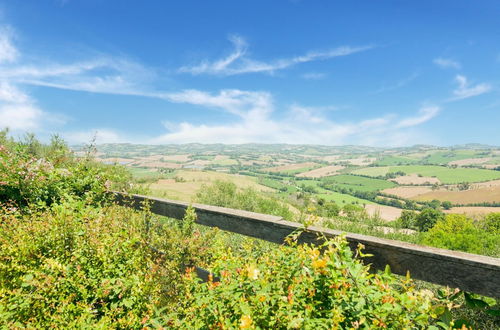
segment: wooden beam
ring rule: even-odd
[[[500,259],[496,258],[424,246],[397,241],[315,227],[310,227],[299,236],[299,243],[320,243],[318,237],[323,235],[328,238],[344,234],[351,248],[355,250],[359,243],[365,246],[364,253],[373,254],[373,257],[363,258],[364,262],[369,264],[376,269],[383,270],[388,264],[394,274],[405,275],[409,271],[412,278],[460,289],[471,292],[493,297],[500,298]],[[233,209],[197,204],[192,204],[196,211],[197,217],[197,223],[248,236],[257,238],[271,242],[281,244],[288,235],[304,227],[301,224],[284,220],[280,217]],[[116,200],[120,205],[129,206],[140,210],[145,201],[149,202],[152,213],[181,220],[189,203],[156,198],[139,195],[128,195],[121,193],[115,193]]]

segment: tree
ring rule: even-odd
[[[444,219],[444,213],[439,210],[432,208],[426,208],[420,212],[416,217],[415,222],[415,224],[418,230],[422,232],[427,231],[431,228],[436,224],[438,220],[440,220]]]
[[[399,221],[402,227],[411,229],[415,228],[415,225],[417,214],[415,211],[409,210],[403,210],[400,217],[399,216]]]
[[[451,202],[449,201],[443,201],[442,204],[441,204],[444,209],[447,210],[451,209],[452,205],[453,206]]]

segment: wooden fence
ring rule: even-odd
[[[460,289],[471,292],[493,297],[500,298],[500,259],[496,258],[423,246],[397,241],[357,234],[347,233],[346,238],[351,248],[355,250],[359,243],[365,246],[364,252],[374,256],[362,259],[374,268],[383,270],[388,264],[394,274],[405,275],[409,271],[412,278]],[[283,243],[285,238],[294,231],[303,227],[301,224],[284,220],[280,217],[239,210],[196,204],[191,204],[195,208],[197,215],[197,223],[279,244]],[[129,195],[121,193],[115,193],[116,201],[121,205],[140,209],[145,201],[149,201],[152,213],[176,219],[182,219],[186,209],[190,204],[182,202],[137,195]],[[330,238],[339,235],[340,231],[315,227],[310,227],[299,236],[299,243],[318,243],[318,233]],[[200,276],[205,277],[203,269],[197,269]]]

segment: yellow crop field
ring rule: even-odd
[[[453,203],[466,204],[472,203],[491,202],[500,202],[500,186],[493,186],[491,187],[484,187],[480,188],[461,191],[447,191],[441,190],[428,192],[413,198],[417,200],[428,201],[435,199],[442,201],[449,201]]]

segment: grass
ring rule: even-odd
[[[376,203],[349,195],[336,192],[333,192],[329,191],[325,193],[320,193],[315,195],[316,197],[325,199],[327,201],[333,201],[340,206],[342,206],[346,204],[362,204],[360,205],[367,204],[376,204]]]
[[[198,171],[178,170],[174,176],[181,180],[166,182],[157,182],[149,185],[153,196],[162,197],[185,201],[190,201],[202,187],[205,184],[210,184],[217,180],[234,182],[239,188],[245,188],[250,187],[260,191],[274,191],[271,188],[258,184],[255,177],[208,171]]]
[[[480,182],[498,179],[500,178],[500,171],[496,171],[483,169],[467,168],[449,168],[444,166],[428,165],[409,165],[407,166],[398,166],[370,167],[353,171],[352,174],[357,174],[371,176],[383,176],[388,173],[401,171],[407,174],[419,174],[425,177],[437,177],[442,183],[449,184],[454,184],[464,182]]]
[[[214,160],[210,163],[213,165],[225,166],[236,165],[238,164],[238,161],[234,159],[217,159],[219,160]]]
[[[377,191],[389,188],[396,186],[396,184],[392,182],[384,180],[357,176],[351,175],[339,175],[323,178],[322,181],[326,183],[333,183],[342,188],[352,189],[359,191]]]
[[[379,166],[404,165],[402,164],[408,165],[415,164],[419,163],[419,160],[413,158],[402,156],[387,156],[373,163]]]
[[[452,161],[465,159],[470,158],[474,158],[481,157],[480,153],[474,150],[458,150],[454,151],[441,151],[433,153],[423,159],[423,161],[432,164],[446,164]]]

